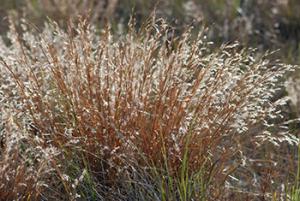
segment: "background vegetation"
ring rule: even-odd
[[[0,101],[1,122],[0,199],[5,200],[241,200],[299,200],[299,185],[300,171],[297,147],[298,142],[300,94],[300,79],[295,64],[299,64],[300,16],[300,2],[295,0],[162,0],[157,2],[142,0],[0,0],[0,33],[2,37],[0,41]]]

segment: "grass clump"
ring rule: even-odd
[[[257,147],[288,142],[292,144],[298,141],[283,128],[277,133],[272,132],[272,120],[280,117],[278,109],[286,100],[272,101],[272,96],[280,87],[279,81],[285,73],[295,67],[267,60],[268,55],[258,56],[254,50],[240,48],[238,44],[223,45],[213,52],[203,32],[199,33],[198,38],[191,37],[191,29],[187,29],[181,36],[170,38],[168,25],[161,19],[151,19],[145,22],[137,32],[134,28],[134,19],[130,23],[128,33],[123,33],[119,38],[112,35],[109,26],[99,32],[84,19],[79,19],[78,26],[71,22],[65,31],[54,22],[48,23],[42,31],[21,23],[21,33],[16,32],[16,26],[12,22],[8,36],[10,40],[9,45],[2,42],[0,46],[1,93],[2,101],[4,144],[1,154],[0,174],[6,173],[8,164],[12,173],[19,166],[23,172],[10,175],[6,178],[14,185],[0,185],[1,196],[5,198],[24,199],[57,198],[71,200],[77,199],[98,200],[199,200],[219,199],[232,195],[229,186],[235,185],[231,180],[233,173],[239,176],[239,166],[247,167],[247,148],[250,142]],[[18,185],[24,186],[23,190],[13,190]],[[40,187],[32,186],[34,182],[42,185]],[[247,182],[241,177],[240,184]],[[12,161],[14,155],[20,159]],[[222,189],[227,189],[226,194],[222,193]],[[1,192],[11,192],[10,196]]]

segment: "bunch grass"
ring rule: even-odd
[[[3,133],[4,146],[2,147],[0,174],[11,173],[2,183],[7,182],[12,185],[0,185],[0,196],[6,199],[30,199],[55,198],[70,200],[78,199],[95,200],[213,200],[228,196],[231,193],[221,194],[233,173],[239,175],[238,167],[242,165],[246,167],[248,163],[242,163],[242,158],[248,157],[245,150],[248,141],[259,147],[268,144],[297,143],[297,138],[290,134],[282,127],[280,132],[270,132],[274,126],[270,123],[281,116],[277,106],[285,104],[286,100],[271,101],[273,96],[281,87],[280,80],[288,71],[293,71],[294,67],[266,59],[269,54],[258,55],[254,49],[241,49],[237,43],[220,46],[217,50],[213,51],[203,29],[196,38],[191,36],[191,27],[177,37],[170,37],[170,28],[164,20],[151,17],[136,31],[134,18],[130,21],[127,32],[118,37],[113,35],[109,25],[100,32],[84,18],[80,18],[75,23],[71,21],[66,29],[61,28],[56,22],[48,22],[41,31],[22,21],[19,28],[11,19],[8,45],[1,41],[0,47],[1,93],[4,128]],[[248,183],[241,179],[240,183]]]

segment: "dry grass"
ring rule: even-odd
[[[80,19],[78,26],[71,23],[65,31],[52,21],[41,31],[22,22],[22,33],[18,34],[12,22],[9,35],[10,45],[1,43],[0,48],[1,91],[2,101],[4,144],[1,154],[0,174],[10,173],[1,184],[8,182],[12,185],[0,185],[1,197],[5,199],[36,199],[56,197],[62,199],[73,200],[79,197],[90,200],[191,200],[228,199],[245,186],[252,186],[254,191],[256,186],[250,176],[244,178],[238,168],[249,168],[249,149],[254,150],[266,146],[297,143],[297,139],[288,133],[285,127],[272,132],[274,119],[280,119],[279,106],[286,103],[285,99],[272,102],[271,98],[280,87],[279,81],[286,72],[291,71],[294,67],[267,60],[268,55],[258,56],[254,50],[241,48],[236,44],[220,46],[217,51],[212,51],[204,33],[200,33],[196,39],[192,39],[189,29],[176,38],[170,38],[168,26],[163,20],[151,19],[144,23],[139,31],[134,31],[134,19],[129,27],[129,32],[117,38],[112,35],[108,26],[99,33],[84,19]],[[239,183],[232,182],[233,175],[240,175]],[[270,188],[265,194],[279,191],[276,186]],[[256,170],[252,175],[257,176],[260,172]],[[221,193],[225,187],[227,193]]]

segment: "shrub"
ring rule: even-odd
[[[81,18],[79,25],[70,24],[66,30],[62,29],[55,22],[47,23],[42,33],[25,23],[21,23],[22,33],[17,33],[15,24],[11,23],[9,35],[10,44],[0,43],[1,91],[3,99],[0,111],[11,111],[11,116],[4,115],[5,145],[2,149],[0,173],[5,174],[7,162],[13,174],[8,178],[10,182],[17,179],[26,188],[21,192],[14,191],[15,185],[1,186],[1,192],[12,192],[12,198],[31,198],[32,194],[36,199],[53,195],[73,199],[80,197],[87,199],[124,200],[148,199],[153,200],[171,200],[212,199],[220,198],[222,187],[237,170],[242,163],[248,143],[255,144],[254,148],[270,143],[277,145],[283,142],[294,143],[298,140],[284,131],[272,132],[272,120],[281,117],[277,107],[284,104],[285,100],[272,101],[272,96],[280,87],[279,81],[285,73],[295,67],[267,60],[268,54],[260,56],[253,50],[240,48],[238,44],[223,45],[214,52],[202,31],[195,40],[191,35],[191,29],[186,30],[181,36],[170,38],[169,26],[162,20],[150,19],[142,25],[139,31],[134,30],[134,20],[131,21],[128,33],[115,38],[111,33],[109,26],[99,32],[85,20]],[[32,172],[43,172],[33,178],[42,183],[43,189],[32,185]],[[9,146],[14,141],[14,154],[10,155]],[[10,162],[15,156],[20,158],[20,162]],[[17,166],[23,171],[13,173]],[[32,163],[24,163],[31,159]]]

